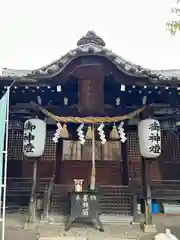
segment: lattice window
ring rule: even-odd
[[[54,131],[47,131],[46,139],[45,144],[45,148],[43,156],[40,158],[43,160],[47,160],[51,161],[56,160],[56,145],[53,141],[52,139],[54,134]]]
[[[138,136],[138,132],[136,131],[131,131],[127,132],[127,142],[128,156],[134,157],[138,157],[142,156],[140,154],[139,141]]]
[[[9,130],[8,143],[8,159],[11,160],[22,160],[26,159],[26,158],[23,153],[23,131]],[[40,158],[43,160],[56,160],[56,146],[52,140],[52,139],[54,132],[48,131],[47,133],[45,145],[45,148],[43,156]]]
[[[8,159],[11,160],[22,160],[24,159],[23,150],[23,132],[21,131],[10,130],[8,136]]]
[[[138,131],[136,130],[129,130],[127,133],[127,148],[128,166],[129,178],[134,180],[139,181],[141,180],[140,175],[141,177],[141,170],[140,157],[141,157],[139,145]]]
[[[169,131],[162,131],[161,140],[162,138],[162,153],[160,157],[161,158],[163,162],[180,162],[180,139],[178,135],[173,132]]]
[[[9,131],[8,136],[8,159],[11,160],[12,160],[14,155],[13,154],[13,135],[12,131]]]
[[[173,146],[174,160],[176,162],[180,162],[180,137],[177,135],[175,135],[175,144]]]

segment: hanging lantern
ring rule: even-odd
[[[159,121],[152,119],[146,119],[141,121],[140,120],[138,127],[139,139],[140,147],[140,151],[142,156],[148,158],[154,158],[158,157],[161,153],[161,138],[160,125]]]
[[[64,97],[64,105],[66,105],[67,107],[68,103],[68,98],[66,97]]]
[[[114,123],[112,130],[110,134],[110,138],[113,139],[119,139],[118,133],[116,127],[116,126]]]
[[[125,85],[122,85],[121,83],[121,88],[120,89],[121,91],[125,91]]]
[[[142,101],[142,105],[146,105],[147,103],[147,96],[143,96]]]
[[[120,104],[120,97],[117,97],[116,100],[116,106],[119,106]]]
[[[61,137],[64,138],[68,138],[69,136],[69,135],[66,123],[64,123],[61,131]]]
[[[30,157],[39,157],[42,155],[43,155],[45,145],[46,131],[46,125],[45,121],[38,119],[30,119],[26,121],[25,120],[24,127],[23,148],[23,152],[25,156]]]
[[[40,105],[42,105],[42,100],[41,96],[37,96],[37,103]]]
[[[86,139],[90,139],[88,140],[92,139],[92,129],[90,125],[89,125],[87,129],[86,138]]]
[[[58,85],[56,89],[58,91],[56,92],[61,92],[62,90],[61,85]]]

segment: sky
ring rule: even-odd
[[[106,43],[106,47],[127,60],[146,68],[157,69],[180,69],[180,32],[175,36],[171,36],[166,30],[166,21],[174,18],[171,14],[171,7],[175,5],[176,0],[105,0],[92,0],[90,1],[82,0],[0,0],[0,67],[16,69],[35,69],[46,65],[59,58],[70,50],[76,47],[77,41],[90,30],[94,30],[98,36],[102,37]]]

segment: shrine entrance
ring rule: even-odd
[[[64,184],[72,184],[74,179],[84,179],[85,185],[89,185],[91,173],[92,163],[92,141],[86,141],[84,145],[82,146],[79,141],[67,140],[62,140],[60,146],[61,144],[61,154],[57,155],[58,168],[56,169],[57,177],[57,183]],[[107,141],[105,145],[102,145],[100,141],[95,141],[95,153],[96,175],[96,183],[102,185],[124,185],[128,184],[127,164],[125,146],[119,141]]]
[[[157,80],[158,76],[153,75],[145,69],[124,60],[116,54],[106,48],[104,41],[93,32],[90,31],[78,41],[76,48],[46,67],[36,71],[30,72],[22,77],[17,77],[17,86],[13,87],[11,109],[11,118],[19,119],[23,123],[26,118],[38,116],[44,118],[46,114],[47,131],[46,144],[44,154],[38,162],[38,177],[39,185],[46,182],[48,186],[48,198],[51,198],[53,204],[57,203],[59,210],[64,212],[64,204],[68,202],[68,192],[73,190],[73,179],[84,179],[85,185],[89,185],[92,174],[92,140],[87,138],[84,144],[80,144],[77,132],[77,127],[83,122],[85,126],[84,134],[87,135],[87,129],[89,125],[95,125],[95,140],[94,155],[96,175],[96,184],[100,188],[102,208],[102,213],[132,214],[132,195],[130,183],[135,183],[136,185],[133,189],[141,189],[141,156],[139,150],[139,142],[137,129],[138,117],[136,119],[136,123],[128,123],[143,110],[145,105],[153,103],[154,100],[162,102],[158,99],[163,95],[157,94],[156,88],[152,87],[155,81],[151,81],[151,79]],[[32,162],[24,160],[22,149],[23,129],[18,129],[18,135],[9,134],[9,141],[11,141],[11,135],[14,137],[9,152],[8,166],[12,167],[13,165],[22,164],[22,178],[32,178]],[[116,124],[116,129],[122,120],[124,123],[124,131],[127,138],[125,142],[121,142],[120,139],[111,139],[110,133]],[[57,129],[56,122],[67,125],[68,132],[68,136],[60,136],[57,142],[53,142],[53,137]],[[97,130],[98,126],[103,122],[105,126],[104,130],[106,141],[104,145]],[[2,93],[8,84],[4,81],[14,80],[16,74],[12,74],[7,79],[8,73],[1,83]],[[152,173],[159,177],[159,168],[157,168],[157,163],[152,163]],[[87,117],[96,119],[93,121],[80,121]],[[8,176],[13,175],[13,169],[8,169]],[[40,191],[44,194],[44,184]],[[36,108],[32,101],[38,105]],[[170,100],[167,96],[168,104]],[[75,120],[79,118],[79,122]]]

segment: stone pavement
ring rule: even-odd
[[[119,226],[116,224],[104,225],[105,231],[106,232],[100,232],[97,230],[92,228],[92,226],[87,224],[83,226],[81,223],[81,225],[74,223],[71,229],[67,232],[64,229],[64,224],[58,225],[54,225],[48,224],[40,225],[35,227],[31,225],[26,226],[25,230],[24,227],[7,227],[6,234],[6,240],[11,240],[15,238],[19,240],[35,240],[41,237],[40,239],[44,239],[44,237],[50,237],[50,239],[55,240],[55,239],[60,240],[82,240],[86,239],[99,240],[104,240],[108,239],[109,240],[113,239],[111,240],[117,239],[115,240],[124,239],[139,239],[140,237],[141,231],[139,231],[139,227],[137,226],[127,225],[123,226],[123,225]]]
[[[128,238],[131,239],[135,239],[139,238],[142,232],[139,230],[139,226],[135,225],[130,225],[126,223],[122,224],[104,224],[105,232],[100,232],[92,227],[92,225],[87,223],[83,226],[79,223],[74,223],[70,231],[66,232],[64,229],[64,224],[45,224],[27,225],[23,225],[26,219],[26,215],[16,213],[16,214],[7,215],[6,220],[6,236],[5,240],[10,240],[14,239],[23,240],[33,240],[41,239],[44,237],[51,237],[51,239],[55,240],[55,239],[59,240],[63,239],[64,240],[81,240],[88,239],[97,240],[102,239],[115,240]]]
[[[30,231],[32,230],[28,231],[26,229],[26,231],[21,229],[9,228],[7,229],[6,230],[5,240],[17,240],[15,239],[20,240],[37,240],[37,235],[35,231]]]
[[[100,233],[90,228],[78,228],[76,227],[72,228],[72,230],[67,233],[66,233],[60,228],[62,227],[55,227],[50,227],[34,229],[29,230],[19,229],[15,229],[11,228],[7,229],[6,234],[6,240],[18,239],[19,240],[34,240],[39,239],[39,238],[43,240],[44,238],[50,240],[55,240],[53,239],[62,240],[83,240],[87,239],[98,240],[111,240],[117,239],[115,240],[124,239],[140,239],[139,232],[131,232],[128,228],[124,228],[116,226],[117,227],[106,227],[106,231],[104,233]]]
[[[43,239],[43,237],[50,237],[43,240],[81,240],[87,239],[91,240],[105,240],[134,239],[149,240],[153,239],[154,234],[146,234],[141,231],[138,223],[137,225],[107,224],[104,227],[106,231],[102,233],[94,229],[89,225],[85,225],[80,227],[79,224],[74,224],[69,232],[64,232],[64,225],[62,224],[57,225],[53,224],[43,224],[34,226],[30,225],[26,226],[26,230],[24,227],[24,217],[18,218],[15,215],[13,219],[12,215],[11,217],[7,217],[6,230],[6,236],[5,240],[10,240],[14,239],[23,240],[32,240]],[[154,219],[154,223],[156,224],[158,232],[164,232],[165,228],[170,228],[172,233],[180,239],[180,217],[172,216],[155,216]]]
[[[164,233],[166,228],[170,229],[172,234],[174,235],[180,240],[180,216],[154,216],[153,221],[157,228],[157,232],[160,233]],[[141,240],[152,240],[155,234],[148,234],[141,237]]]

